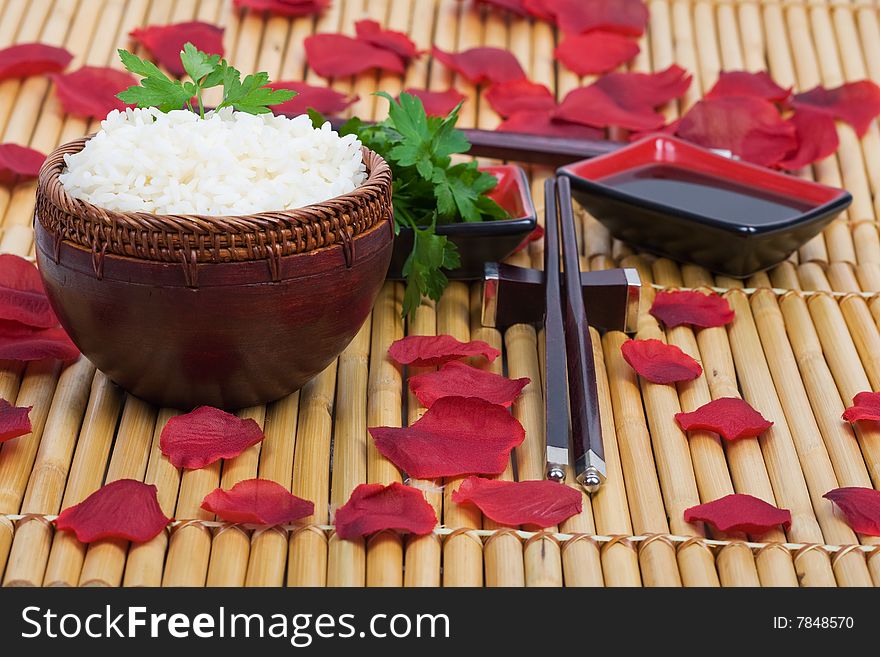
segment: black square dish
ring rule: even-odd
[[[609,154],[560,167],[557,173],[570,179],[573,197],[617,238],[646,251],[697,264],[726,275],[741,278],[776,265],[817,234],[836,216],[848,207],[852,199],[848,192],[723,156],[682,140],[666,136],[651,136]]]

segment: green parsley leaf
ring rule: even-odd
[[[215,54],[211,55],[198,50],[192,43],[188,42],[183,46],[180,56],[183,67],[192,80],[198,82],[213,72],[218,67],[221,57]]]
[[[124,50],[117,51],[125,68],[142,77],[140,84],[128,88],[116,96],[125,102],[142,107],[156,107],[165,112],[190,106],[191,98],[196,96],[200,114],[204,118],[202,90],[223,85],[223,102],[217,107],[231,107],[235,110],[258,114],[271,112],[270,106],[290,100],[297,94],[290,90],[275,90],[265,86],[269,81],[268,73],[262,72],[241,79],[241,73],[219,56],[200,51],[192,43],[186,42],[180,54],[181,62],[191,81],[172,80],[152,63]]]
[[[412,317],[423,295],[438,301],[449,280],[441,269],[454,269],[460,266],[460,258],[454,244],[445,236],[436,235],[433,225],[423,229],[414,228],[414,246],[403,267],[402,273],[408,279],[403,304],[403,315]]]

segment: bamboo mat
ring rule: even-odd
[[[371,444],[366,427],[414,422],[423,410],[407,392],[405,377],[384,355],[390,343],[406,334],[449,333],[462,340],[478,337],[505,351],[491,369],[533,379],[512,410],[528,432],[504,477],[542,478],[541,334],[522,324],[501,332],[479,326],[477,288],[453,282],[438,304],[424,303],[407,326],[400,317],[402,286],[387,282],[367,324],[337,361],[298,393],[269,405],[241,412],[262,425],[268,439],[235,459],[181,474],[158,453],[158,434],[174,410],[154,408],[120,391],[84,359],[63,370],[56,363],[0,364],[0,397],[32,407],[33,434],[3,444],[0,453],[0,566],[4,585],[157,585],[656,586],[745,585],[880,586],[880,542],[854,535],[821,494],[838,486],[880,486],[880,429],[843,424],[840,414],[856,392],[880,387],[880,241],[876,227],[880,205],[880,133],[875,123],[862,140],[842,124],[840,153],[799,174],[850,189],[855,200],[849,211],[786,263],[744,282],[713,276],[699,268],[633,254],[587,215],[579,214],[583,269],[634,266],[655,286],[719,286],[737,313],[732,326],[694,332],[685,326],[664,332],[647,313],[655,289],[646,289],[638,338],[657,337],[677,345],[702,362],[706,375],[676,388],[639,383],[618,352],[624,334],[593,335],[609,478],[577,517],[539,534],[503,528],[448,500],[457,481],[420,481],[443,524],[432,536],[410,539],[386,532],[364,541],[341,541],[326,524],[357,483],[398,481],[400,474]],[[116,64],[115,48],[131,46],[126,35],[134,26],[198,19],[225,24],[227,55],[240,70],[267,70],[273,79],[323,81],[306,70],[301,40],[312,31],[353,31],[354,20],[368,16],[410,33],[420,46],[459,50],[484,44],[509,47],[533,79],[555,88],[560,96],[583,81],[554,65],[552,28],[455,0],[334,0],[332,9],[318,19],[289,19],[234,12],[227,0],[0,0],[0,46],[36,40],[63,45],[77,55],[72,66]],[[869,77],[880,83],[880,5],[873,1],[769,0],[649,0],[651,23],[633,70],[659,70],[676,61],[694,74],[694,85],[679,107],[668,107],[670,118],[697,100],[723,69],[769,70],[779,84],[803,89]],[[172,530],[141,546],[108,539],[85,547],[65,532],[54,534],[48,519],[109,481],[125,477],[155,483],[164,512],[179,519]],[[198,507],[207,491],[255,476],[276,480],[316,504],[310,525],[258,531],[218,523]],[[44,152],[94,129],[86,121],[63,116],[45,78],[0,82],[0,141],[27,144]],[[706,534],[703,526],[683,522],[683,509],[736,491],[756,495],[793,511],[791,530],[771,532],[759,545],[737,535]],[[405,79],[386,74],[336,81],[333,86],[361,96],[351,112],[368,118],[383,108],[371,91],[455,85],[469,96],[462,123],[490,129],[500,120],[469,85],[424,58],[410,66]],[[714,434],[682,435],[672,414],[732,394],[744,397],[776,424],[761,439],[722,444]],[[32,254],[33,184],[0,189],[0,251]],[[515,264],[541,264],[541,244],[534,244]],[[531,170],[537,204],[546,169]]]

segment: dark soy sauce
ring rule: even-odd
[[[794,218],[814,206],[800,200],[749,187],[721,178],[710,176],[674,166],[660,164],[641,167],[602,179],[603,184],[630,195],[693,213],[738,224],[759,225]]]

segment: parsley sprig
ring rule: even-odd
[[[414,230],[414,246],[402,270],[407,282],[403,308],[404,315],[412,315],[424,296],[438,301],[448,282],[443,270],[452,270],[461,265],[457,247],[445,236],[436,234],[436,225],[463,222],[475,222],[506,218],[508,213],[486,194],[496,186],[497,180],[492,174],[480,171],[476,161],[452,163],[452,155],[467,153],[470,145],[463,132],[454,128],[459,116],[460,104],[445,117],[428,116],[419,97],[404,93],[396,100],[383,91],[379,94],[389,102],[389,115],[383,122],[368,124],[355,117],[340,128],[340,134],[356,134],[362,143],[384,157],[391,167],[393,179],[393,205],[396,229],[406,226]],[[313,115],[314,123],[324,122],[320,116]]]
[[[130,87],[117,95],[120,100],[138,107],[155,107],[164,112],[186,108],[194,111],[193,98],[197,103],[199,114],[204,119],[205,109],[203,99],[203,90],[223,86],[223,100],[215,109],[231,107],[235,110],[253,114],[270,113],[269,107],[289,100],[296,95],[295,91],[268,88],[269,76],[264,71],[248,75],[242,80],[241,73],[218,55],[203,52],[187,41],[180,54],[182,66],[191,80],[179,80],[170,78],[154,64],[123,49],[117,51],[126,69],[142,78],[139,84]]]

